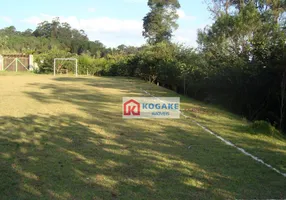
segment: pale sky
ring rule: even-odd
[[[147,0],[84,0],[80,1],[68,0],[35,0],[15,1],[0,0],[0,29],[14,24],[17,29],[22,31],[29,28],[34,30],[39,23],[45,20],[50,21],[56,17],[60,17],[61,22],[68,22],[74,28],[85,30],[90,40],[99,40],[109,47],[115,47],[121,44],[139,46],[145,43],[142,33],[143,29],[143,18],[149,10],[147,4]],[[181,8],[178,12],[180,19],[178,20],[179,28],[174,34],[173,41],[185,44],[189,46],[196,46],[197,29],[202,28],[211,23],[210,13],[207,11],[207,7],[203,0],[180,0]]]

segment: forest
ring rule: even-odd
[[[84,30],[76,30],[67,23],[63,22],[56,18],[50,22],[46,21],[39,24],[35,30],[29,29],[23,32],[18,31],[13,25],[0,30],[0,53],[18,53],[33,54],[39,66],[37,73],[51,73],[53,69],[53,58],[58,57],[77,57],[79,61],[79,74],[86,74],[87,70],[90,74],[98,76],[119,76],[136,77],[170,89],[195,99],[211,104],[218,105],[251,121],[263,120],[268,123],[285,132],[286,116],[286,25],[285,16],[286,2],[282,0],[207,0],[209,10],[212,14],[213,20],[212,24],[198,31],[197,48],[193,48],[180,44],[172,42],[172,36],[178,26],[176,22],[178,15],[176,10],[180,8],[179,0],[164,1],[160,0],[148,0],[150,11],[143,19],[143,30],[142,35],[146,40],[146,44],[139,47],[121,45],[116,48],[109,48],[99,41],[90,41]]]

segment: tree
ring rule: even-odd
[[[60,24],[59,17],[55,17],[57,18],[53,19],[51,25],[50,23],[51,29],[51,38],[56,39],[54,38],[58,38],[58,31]]]
[[[243,9],[246,5],[253,4],[260,13],[267,15],[266,18],[271,19],[276,23],[280,22],[279,21],[280,16],[285,12],[286,6],[286,1],[284,0],[205,0],[205,1],[208,5],[208,7],[209,11],[213,14],[214,18],[218,18],[222,14],[230,14],[230,11],[235,9],[239,11],[239,12],[243,10]]]
[[[33,34],[33,30],[31,29],[27,29],[21,34],[24,36],[32,36]]]
[[[282,76],[281,85],[280,94],[281,92],[280,97],[280,108],[279,125],[280,130],[283,130],[284,127],[283,126],[284,119],[285,113],[285,106],[286,102],[285,104],[286,94],[286,68]]]
[[[14,26],[10,26],[8,27],[7,27],[3,29],[1,29],[0,33],[2,33],[6,35],[15,35],[17,32],[16,28]]]
[[[1,37],[0,35],[0,48],[1,50],[6,48],[7,44],[7,38],[8,36]]]
[[[285,54],[285,37],[283,13],[284,6],[282,0],[212,0],[214,11],[215,9],[215,22],[211,26],[199,31],[198,37],[199,49],[204,56],[208,64],[208,76],[206,80],[202,81],[199,85],[204,94],[203,98],[213,97],[211,101],[222,105],[235,112],[243,115],[252,120],[258,120],[262,119],[278,125],[281,130],[285,117],[285,76],[285,58],[281,56]]]
[[[177,11],[180,7],[178,0],[149,0],[148,5],[151,9],[149,13],[144,17],[143,22],[143,29],[144,27],[143,35],[148,41],[151,44],[159,43],[165,41],[170,41],[172,36],[173,31],[178,28],[178,24],[176,22],[179,16],[178,17]]]

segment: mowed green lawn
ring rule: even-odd
[[[164,199],[275,199],[286,199],[286,178],[222,142],[183,117],[179,119],[122,119],[121,114],[122,96],[147,96],[140,88],[144,89],[157,96],[168,96],[173,97],[178,95],[163,88],[134,79],[98,77],[53,77],[49,75],[17,75],[5,74],[0,77],[0,199],[60,199]],[[189,109],[185,113],[217,133],[262,159],[286,174],[286,142],[285,138],[252,131],[248,122],[236,116],[223,111],[219,108],[207,106],[182,96],[181,109]]]

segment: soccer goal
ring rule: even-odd
[[[67,74],[72,71],[75,73],[75,76],[78,76],[78,60],[75,58],[55,58],[54,61],[54,76],[56,76],[56,74]]]

